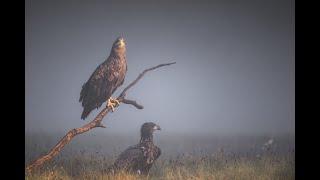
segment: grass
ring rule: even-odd
[[[216,180],[254,180],[258,179],[267,180],[276,180],[295,179],[295,164],[294,151],[284,151],[286,143],[277,143],[278,147],[267,151],[263,151],[257,147],[253,152],[245,149],[240,150],[234,147],[223,151],[217,149],[213,149],[199,153],[194,151],[190,148],[182,148],[185,152],[174,153],[169,151],[164,143],[162,145],[163,153],[155,163],[150,172],[149,176],[138,176],[133,174],[121,173],[114,176],[105,174],[103,170],[107,168],[114,161],[116,156],[123,148],[113,151],[103,153],[102,150],[109,149],[116,145],[106,144],[109,148],[105,147],[100,147],[100,143],[97,143],[98,146],[92,147],[95,145],[87,143],[92,141],[84,138],[85,142],[80,143],[80,149],[76,148],[77,144],[69,144],[65,151],[60,154],[52,161],[45,164],[42,168],[31,174],[26,174],[25,179],[30,180],[47,179],[45,180],[57,179],[61,180],[76,179],[82,180],[86,179],[111,180],[133,180],[137,179],[146,180],[160,179],[177,180]],[[33,145],[29,147],[30,143],[25,146],[30,148],[26,148],[26,165],[32,159],[45,151],[51,144],[44,140],[44,143],[32,141]],[[199,142],[198,146],[202,146],[201,143],[208,144],[208,142],[196,141]],[[82,149],[90,149],[94,151],[85,151]],[[183,142],[187,145],[192,142]],[[232,145],[231,141],[226,143]],[[169,142],[169,139],[163,142]],[[243,145],[250,147],[248,142],[248,145]],[[31,147],[35,147],[37,143],[36,149]]]
[[[216,179],[220,180],[224,179],[237,180],[247,180],[254,179],[273,180],[294,179],[294,160],[289,158],[281,157],[275,157],[268,155],[264,155],[258,158],[244,157],[228,157],[224,155],[211,155],[213,156],[196,157],[186,156],[173,159],[162,159],[156,162],[148,177],[143,177],[131,174],[121,173],[114,176],[109,176],[103,173],[103,168],[112,163],[108,160],[104,161],[100,159],[88,159],[83,157],[79,157],[68,162],[64,162],[61,166],[56,166],[52,163],[51,163],[37,172],[26,175],[26,180],[55,179],[61,179],[65,180],[72,179],[103,179],[107,180],[116,179],[132,180],[139,179],[157,179],[180,180],[189,180]]]

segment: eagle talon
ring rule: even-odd
[[[120,102],[116,99],[114,99],[111,97],[110,97],[107,102],[107,106],[109,109],[110,107],[113,113],[115,109],[115,107],[119,106]]]
[[[119,100],[115,99],[110,100],[113,101],[114,105],[115,103],[115,107],[119,106],[120,104]]]

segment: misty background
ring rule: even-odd
[[[107,128],[96,128],[88,133],[138,133],[140,127],[144,122],[151,121],[160,125],[162,129],[160,136],[175,132],[192,134],[211,133],[221,133],[228,134],[241,133],[270,134],[287,133],[294,134],[295,122],[295,106],[294,1],[257,0],[229,1],[117,1],[70,1],[26,0],[25,11],[25,132],[61,132],[61,136],[70,129],[79,127],[92,120],[102,108],[93,111],[85,121],[81,120],[80,116],[83,109],[78,101],[82,85],[86,82],[97,66],[108,57],[113,42],[120,34],[127,40],[127,54],[128,70],[123,87],[119,88],[113,96],[114,98],[144,69],[163,63],[175,61],[177,64],[155,70],[149,73],[128,92],[127,98],[135,100],[144,106],[144,110],[139,110],[130,105],[123,104],[113,113],[108,114],[103,121]]]

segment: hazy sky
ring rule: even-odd
[[[128,92],[128,98],[136,100],[146,108],[139,111],[132,106],[123,104],[115,112],[108,115],[103,121],[107,128],[98,128],[93,131],[124,132],[136,132],[143,122],[152,121],[160,125],[164,132],[222,132],[226,133],[241,132],[259,132],[263,133],[294,132],[295,124],[295,103],[294,10],[294,1],[262,0],[206,1],[123,1],[119,0],[113,1],[102,0],[70,1],[26,0],[25,23],[25,53],[26,107],[25,111],[26,131],[65,131],[82,125],[93,119],[100,109],[93,111],[85,121],[80,119],[82,108],[78,101],[81,88],[98,65],[106,59],[116,37],[123,35],[127,42],[127,52],[128,70],[124,85],[116,92],[115,96],[144,69],[162,63],[176,61],[177,64],[159,69],[148,74]]]

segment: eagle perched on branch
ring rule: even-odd
[[[105,102],[107,101],[107,106],[111,108],[113,112],[115,106],[119,105],[119,102],[111,97],[117,88],[123,84],[127,70],[126,53],[126,43],[123,37],[118,37],[115,42],[114,42],[109,56],[103,63],[99,65],[90,77],[88,81],[83,85],[81,90],[79,102],[82,102],[83,110],[81,117],[81,119],[85,119],[93,109],[98,108]]]
[[[113,165],[107,169],[107,173],[111,173],[113,174],[122,171],[137,173],[147,175],[154,162],[161,154],[160,148],[154,145],[153,140],[153,132],[157,130],[161,130],[160,126],[155,124],[156,123],[148,122],[143,124],[140,131],[141,133],[141,138],[139,144],[130,147],[120,154]]]

